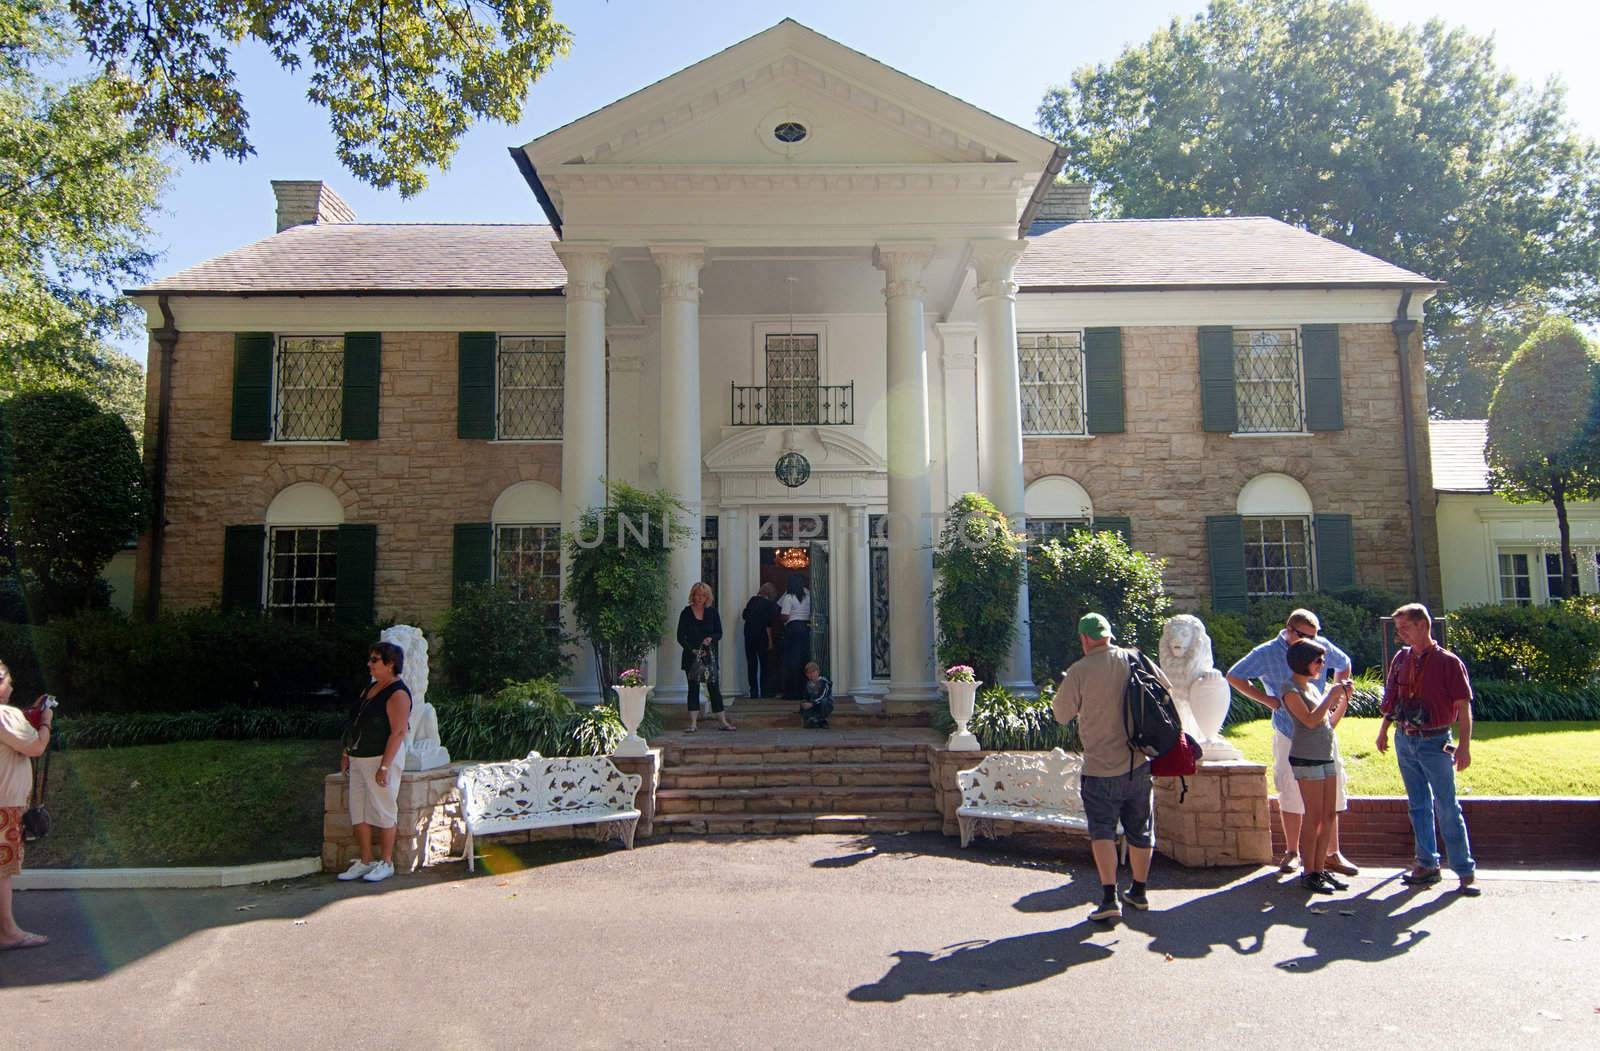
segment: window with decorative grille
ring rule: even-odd
[[[1091,523],[1088,519],[1078,518],[1030,518],[1026,522],[1026,530],[1030,543],[1037,544],[1042,543],[1052,538],[1064,539],[1073,532],[1090,528]]]
[[[275,365],[277,390],[273,439],[282,441],[339,440],[342,436],[344,365],[344,338],[339,336],[287,336],[279,338]]]
[[[1305,429],[1303,406],[1302,361],[1297,330],[1291,329],[1234,330],[1234,365],[1239,433],[1298,433]]]
[[[816,333],[804,334],[768,333],[765,339],[765,354],[767,397],[766,423],[814,424],[819,422],[820,365],[819,338]]]
[[[1532,605],[1532,581],[1528,554],[1520,552],[1498,552],[1498,561],[1500,592],[1500,600],[1502,604],[1517,605]]]
[[[701,580],[712,588],[714,603],[720,600],[720,565],[719,518],[715,516],[707,516],[702,518],[701,563]]]
[[[497,437],[503,440],[528,439],[560,439],[563,432],[564,375],[564,339],[560,337],[521,336],[501,336],[499,342],[497,368]]]
[[[337,573],[337,527],[273,527],[269,534],[267,597],[266,607],[271,616],[296,622],[317,623],[331,622],[335,612]]]
[[[888,679],[891,674],[889,638],[890,597],[889,592],[889,520],[887,515],[873,513],[869,518],[869,574],[871,675],[873,679]]]
[[[1018,334],[1018,344],[1022,432],[1029,435],[1086,434],[1084,407],[1085,401],[1082,335],[1078,332]]]
[[[1302,517],[1243,517],[1243,530],[1247,594],[1251,597],[1296,595],[1314,590],[1312,574],[1312,537],[1310,520]]]
[[[555,524],[532,524],[528,525],[500,525],[496,527],[494,563],[496,581],[508,583],[523,600],[544,604],[547,623],[553,626],[560,625],[560,585],[561,581],[560,526]]]

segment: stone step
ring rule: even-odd
[[[877,814],[935,810],[935,803],[931,787],[912,788],[904,786],[873,787],[853,786],[778,786],[750,788],[697,788],[659,789],[656,794],[656,814],[772,812],[782,813],[847,811]]]
[[[902,813],[769,812],[719,813],[693,813],[660,815],[655,819],[654,830],[658,835],[777,835],[889,833],[939,831],[942,825],[940,815],[932,810]]]
[[[715,743],[685,743],[681,738],[668,741],[652,742],[663,748],[663,763],[671,767],[715,765],[719,766],[859,764],[927,762],[927,745],[900,743],[819,743],[815,745],[792,745],[743,743],[735,734],[724,735],[711,731],[717,739]]]
[[[660,789],[729,788],[746,788],[766,786],[824,786],[847,785],[876,786],[930,786],[929,764],[921,760],[909,762],[850,763],[784,763],[669,765],[661,770]]]
[[[927,706],[869,704],[859,705],[851,698],[839,698],[828,723],[831,729],[870,729],[886,727],[921,728],[931,725],[931,709]],[[753,729],[801,729],[803,724],[798,711],[799,701],[745,698],[736,700],[728,706],[728,715],[741,726]],[[687,708],[681,704],[657,703],[664,725],[669,730],[677,730],[687,726]],[[702,714],[702,722],[715,722],[715,716]]]

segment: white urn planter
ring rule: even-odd
[[[618,756],[644,756],[649,754],[647,742],[637,732],[644,715],[647,695],[652,686],[631,686],[613,685],[618,696],[620,717],[627,734],[613,753]]]
[[[948,695],[950,713],[957,726],[957,730],[948,737],[947,749],[951,751],[980,751],[980,745],[976,737],[967,728],[974,712],[975,694],[982,682],[946,681],[944,685]]]
[[[1231,698],[1229,686],[1223,676],[1214,671],[1194,681],[1189,691],[1188,702],[1201,738],[1200,742],[1205,759],[1234,760],[1243,758],[1235,746],[1221,739],[1220,731],[1229,709]]]

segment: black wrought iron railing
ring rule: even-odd
[[[786,425],[854,425],[854,388],[852,384],[830,386],[800,385],[731,386],[731,421],[734,426]]]

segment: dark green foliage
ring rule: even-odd
[[[1082,751],[1075,723],[1065,727],[1056,721],[1051,710],[1051,697],[1049,692],[1031,700],[997,685],[983,688],[975,699],[974,714],[968,728],[978,738],[983,750],[1047,750],[1058,747],[1068,751]],[[956,727],[946,707],[939,707],[933,721],[934,729],[946,735]]]
[[[1526,680],[1539,687],[1562,689],[1591,686],[1600,667],[1600,620],[1585,607],[1484,605],[1453,610],[1449,619],[1449,647],[1461,657],[1474,679]]]
[[[1397,595],[1375,588],[1352,588],[1330,593],[1320,592],[1282,598],[1265,598],[1252,601],[1245,622],[1247,637],[1254,640],[1251,645],[1268,640],[1282,630],[1289,613],[1296,608],[1306,608],[1315,613],[1322,624],[1322,635],[1344,650],[1351,659],[1353,672],[1357,674],[1370,670],[1383,671],[1382,628],[1380,618],[1389,614],[1405,601]]]
[[[570,561],[570,573],[563,597],[571,606],[580,633],[592,645],[601,684],[613,684],[622,670],[640,664],[645,654],[661,640],[680,603],[687,603],[687,595],[670,595],[670,549],[689,541],[691,534],[683,522],[688,511],[665,489],[650,494],[620,482],[608,483],[608,505],[585,510],[576,533],[562,538]]]
[[[1065,668],[1082,655],[1076,627],[1081,615],[1096,611],[1107,617],[1120,644],[1136,646],[1154,654],[1172,605],[1161,582],[1165,561],[1131,549],[1117,533],[1080,531],[1029,547],[1029,597],[1034,681],[1054,681]]]
[[[512,587],[504,583],[468,584],[459,589],[460,598],[447,616],[440,633],[448,678],[452,687],[462,692],[485,693],[495,691],[510,681],[566,676],[572,661],[563,651],[561,633],[546,620],[546,604],[519,597]]]
[[[87,395],[74,391],[38,391],[16,395],[0,405],[0,575],[21,579],[36,621],[103,603],[104,590],[99,581],[100,570],[142,527],[151,506],[135,441],[121,417],[97,407]]]
[[[341,708],[367,680],[363,660],[368,646],[378,638],[378,626],[306,625],[206,608],[163,615],[153,623],[134,621],[113,612],[84,613],[43,626],[0,625],[0,655],[17,675],[16,697],[27,699],[47,690],[61,698],[64,714],[208,710],[226,706],[275,707],[290,704]]]
[[[549,678],[508,684],[492,697],[429,698],[437,711],[442,741],[454,760],[500,761],[520,758],[535,750],[545,757],[609,754],[626,734],[614,703],[580,708],[560,693],[558,684]],[[661,733],[661,716],[654,706],[648,706],[639,732],[646,737]]]
[[[1473,715],[1475,720],[1488,722],[1555,721],[1600,721],[1600,685],[1591,684],[1575,687],[1555,687],[1538,683],[1474,679]]]
[[[164,712],[133,712],[63,716],[55,722],[60,747],[78,750],[208,740],[338,739],[348,715],[343,707],[247,708],[232,705],[207,711]]]
[[[936,575],[935,598],[939,626],[938,659],[941,667],[964,663],[972,665],[979,681],[994,683],[1016,633],[1017,602],[1025,566],[1022,537],[1011,530],[1004,515],[982,494],[968,492],[950,506],[934,557]]]
[[[1214,663],[1217,668],[1225,672],[1260,641],[1252,637],[1246,625],[1246,618],[1236,614],[1202,608],[1195,613],[1203,622],[1212,641]]]

